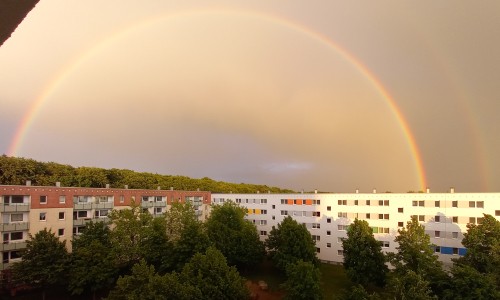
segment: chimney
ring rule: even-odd
[[[56,187],[60,187],[61,186],[60,182],[56,182]]]
[[[376,194],[377,193],[376,189],[373,189],[373,193]]]
[[[359,189],[356,189],[355,192],[357,194],[359,194]]]
[[[451,187],[450,189],[450,193],[454,193],[455,191],[454,187]]]
[[[31,181],[29,180],[26,181],[26,186],[31,186]]]
[[[301,194],[305,193],[304,192],[303,188],[301,191]]]
[[[108,189],[110,188],[110,184],[108,182],[106,185],[107,190]]]
[[[430,188],[427,188],[426,191],[426,193],[430,193]]]
[[[317,189],[315,189],[314,192],[316,195],[318,193]]]
[[[158,185],[157,190],[161,190],[161,186],[159,186]]]
[[[197,188],[197,191],[200,191],[200,188]]]
[[[271,194],[271,192],[272,191],[268,190],[268,194]]]
[[[128,189],[128,185],[125,185],[124,188],[127,189]]]

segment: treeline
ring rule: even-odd
[[[271,187],[264,185],[237,183],[231,183],[213,180],[206,177],[199,179],[195,179],[184,176],[164,175],[145,172],[137,172],[125,169],[108,169],[92,167],[77,167],[51,162],[41,162],[31,159],[3,156],[0,156],[0,184],[7,185],[23,185],[30,180],[32,185],[45,186],[55,185],[56,182],[60,182],[62,186],[104,188],[108,184],[113,188],[122,188],[126,185],[132,189],[156,189],[159,185],[162,189],[189,190],[197,190],[210,191],[214,193],[254,193],[258,192],[285,193],[289,193],[294,191],[275,187]]]

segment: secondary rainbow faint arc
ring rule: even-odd
[[[272,15],[256,11],[211,10],[209,10],[189,11],[165,14],[142,20],[113,33],[79,54],[76,58],[65,65],[42,91],[22,118],[13,138],[8,151],[8,156],[16,156],[31,125],[32,125],[37,114],[50,95],[56,90],[66,76],[76,69],[89,57],[103,47],[135,30],[149,26],[156,22],[171,18],[177,18],[189,16],[213,14],[237,15],[260,18],[296,31],[304,34],[326,45],[330,48],[334,50],[356,68],[379,91],[394,114],[406,138],[413,158],[421,189],[425,189],[427,185],[423,162],[414,136],[410,128],[401,111],[388,91],[371,71],[361,62],[354,56],[326,36],[309,28],[291,21],[280,16]]]

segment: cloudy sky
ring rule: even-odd
[[[300,190],[351,192],[356,189],[401,192],[429,188],[435,192],[443,192],[454,186],[457,191],[480,192],[500,192],[500,2],[496,1],[254,1],[99,1],[54,0],[40,2],[0,49],[0,153],[79,166],[117,168],[228,181],[265,184]]]

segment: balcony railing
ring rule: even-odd
[[[0,226],[0,231],[5,231],[3,232],[10,231],[19,231],[28,230],[29,228],[29,222],[19,222],[17,223],[1,223]]]
[[[0,212],[27,212],[30,210],[30,206],[29,203],[24,203],[22,204],[0,204]]]
[[[24,241],[20,242],[16,242],[4,243],[0,246],[1,251],[9,251],[22,249],[26,248],[26,244],[28,244]]]

